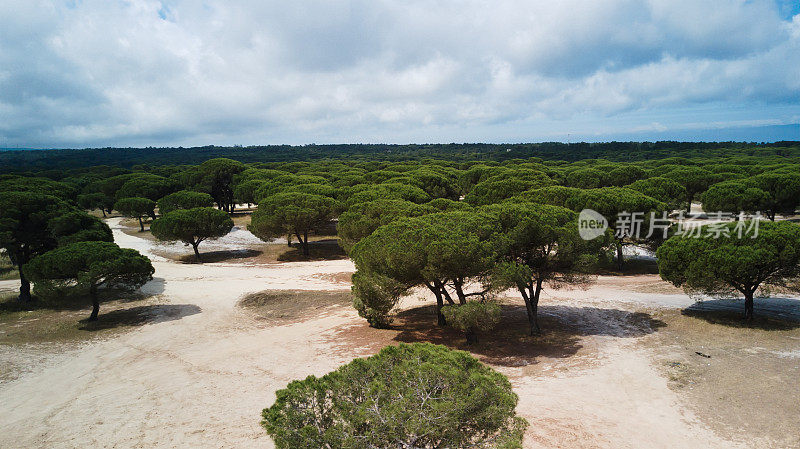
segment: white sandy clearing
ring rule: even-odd
[[[94,342],[70,353],[56,356],[16,380],[0,385],[0,447],[50,448],[127,447],[233,448],[273,446],[259,425],[260,410],[274,402],[274,392],[292,380],[312,374],[324,374],[350,359],[332,348],[331,335],[342,328],[360,321],[350,308],[333,308],[317,319],[275,327],[254,319],[234,305],[243,294],[269,289],[341,289],[349,286],[329,280],[323,275],[354,271],[348,260],[253,266],[219,263],[182,265],[153,255],[151,242],[121,233],[118,219],[109,220],[116,240],[121,246],[136,248],[152,258],[157,278],[142,289],[147,293],[163,295],[163,301],[186,310],[185,317],[154,322],[110,340]],[[582,338],[581,344],[596,350],[597,363],[568,370],[557,370],[534,378],[517,375],[522,368],[501,368],[511,378],[520,397],[519,412],[532,423],[525,447],[601,447],[606,448],[663,447],[731,448],[732,444],[717,437],[681,406],[679,399],[652,365],[646,351],[636,348],[636,339],[600,335]],[[620,292],[611,280],[587,291],[555,292],[542,300],[544,304],[552,303],[655,304],[674,306],[692,301],[680,294]]]

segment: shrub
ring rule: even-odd
[[[500,308],[495,302],[489,302],[483,303],[474,301],[461,305],[449,305],[442,308],[447,324],[466,333],[468,343],[477,343],[477,337],[476,333],[478,330],[485,331],[490,331],[496,326],[500,318]]]
[[[426,343],[416,343],[387,347],[372,357],[356,360],[320,378],[310,376],[304,380],[291,382],[286,389],[277,391],[275,404],[264,410],[262,425],[273,438],[277,448],[426,448],[520,448],[527,422],[514,413],[518,399],[506,377],[482,364],[468,353]]]

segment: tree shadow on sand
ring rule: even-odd
[[[0,313],[9,312],[42,310],[65,311],[76,311],[86,309],[90,303],[87,292],[77,292],[68,288],[53,290],[45,295],[41,295],[34,291],[34,298],[28,302],[19,302],[14,296],[0,303]],[[101,303],[116,302],[121,304],[141,301],[162,294],[165,288],[165,280],[159,277],[155,277],[139,289],[132,291],[116,289],[101,289],[99,293]]]
[[[102,309],[97,321],[81,320],[80,330],[91,331],[91,332],[121,327],[128,327],[141,326],[146,324],[177,320],[185,317],[199,313],[203,310],[196,305],[190,304],[164,304],[162,305],[147,305],[115,310],[106,313],[102,313]]]
[[[653,318],[647,313],[591,307],[579,307],[556,305],[539,307],[539,319],[543,334],[536,336],[529,336],[529,329],[524,306],[503,304],[501,308],[502,314],[500,323],[495,330],[479,334],[479,343],[467,346],[463,333],[450,327],[436,326],[435,306],[424,306],[402,311],[397,315],[392,328],[400,332],[393,339],[400,342],[429,342],[443,345],[456,349],[467,350],[480,357],[483,362],[503,366],[520,366],[534,364],[539,357],[566,358],[574,355],[582,348],[581,337],[597,335],[625,338],[637,337],[649,334],[664,326],[664,322]]]
[[[743,318],[744,312],[744,299],[723,299],[699,301],[681,311],[682,315],[688,316],[704,320],[710,323],[739,328],[751,328],[763,330],[789,330],[800,328],[800,300],[789,298],[755,298],[754,303],[754,317],[752,321],[748,321]]]
[[[327,239],[309,242],[309,256],[303,254],[301,246],[297,243],[293,243],[292,247],[278,256],[277,260],[281,262],[291,262],[315,260],[338,260],[346,258],[347,254],[339,245],[337,239]]]

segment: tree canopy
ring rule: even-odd
[[[739,180],[734,180],[717,183],[713,185],[705,192],[700,197],[703,207],[706,212],[715,212],[719,211],[735,214],[742,212],[750,213],[763,210],[768,207],[770,198],[768,193],[756,187],[751,187],[746,183]]]
[[[744,181],[748,186],[762,190],[768,194],[766,200],[762,203],[765,212],[770,219],[774,221],[776,214],[793,215],[800,204],[800,173],[797,172],[793,173],[765,173],[754,176]]]
[[[627,213],[641,213],[641,228],[643,232],[640,238],[644,238],[649,231],[650,217],[651,212],[658,218],[669,209],[666,204],[632,189],[622,187],[608,187],[604,188],[584,190],[566,201],[566,207],[578,212],[584,209],[591,209],[599,213],[607,219],[611,230],[617,231],[624,227],[624,222],[620,221],[625,219]],[[624,261],[622,249],[627,240],[635,240],[636,236],[626,235],[626,233],[615,233],[615,242],[618,266],[621,270]]]
[[[98,241],[113,242],[113,235],[111,230],[105,222],[98,218],[87,214],[82,211],[75,210],[62,213],[49,220],[47,228],[52,237],[55,238],[58,245],[64,245],[84,241]]]
[[[692,166],[683,166],[672,169],[661,175],[662,176],[674,180],[683,186],[686,190],[687,210],[690,210],[691,204],[697,195],[703,192],[712,184],[718,180],[718,177],[704,168]]]
[[[672,208],[678,208],[683,206],[688,200],[688,194],[686,188],[680,183],[672,179],[658,176],[645,179],[638,180],[625,187],[639,192],[645,195],[667,204]]]
[[[523,433],[528,424],[514,412],[518,399],[506,377],[484,365],[467,353],[425,343],[414,343],[387,347],[372,357],[355,360],[319,378],[311,376],[301,381],[295,381],[276,393],[277,399],[271,407],[264,410],[262,424],[280,449],[311,448],[382,448],[399,447],[424,449],[447,448],[461,449],[476,448],[521,448]]]
[[[315,228],[327,222],[332,218],[336,205],[335,200],[323,196],[297,192],[288,192],[266,197],[260,201],[257,209],[253,212],[251,222],[248,228],[252,233],[263,240],[268,241],[277,237],[295,235],[300,243],[305,256],[309,255],[308,233]]]
[[[180,241],[187,245],[192,246],[197,260],[202,260],[198,248],[199,244],[205,240],[219,238],[229,233],[233,226],[233,221],[226,212],[210,207],[197,207],[190,209],[179,209],[172,211],[153,221],[150,228],[152,234],[159,240],[172,241]]]
[[[341,246],[349,253],[355,243],[374,232],[379,227],[390,223],[399,218],[417,216],[437,211],[428,205],[422,205],[399,199],[379,199],[372,201],[356,204],[340,215],[337,224],[337,230]]]
[[[137,218],[140,225],[140,229],[143,233],[144,229],[143,217],[154,216],[155,202],[147,198],[133,197],[126,198],[122,198],[115,203],[114,208],[126,217]]]
[[[69,184],[52,180],[44,177],[16,176],[12,176],[4,179],[0,179],[0,192],[31,192],[55,197],[65,201],[71,201],[76,199],[77,189]]]
[[[494,255],[492,242],[494,227],[490,217],[483,214],[461,211],[426,215],[413,218],[401,218],[380,227],[353,247],[351,253],[359,276],[353,279],[355,283],[366,281],[377,282],[383,287],[375,291],[360,285],[354,287],[360,314],[365,317],[373,317],[372,325],[380,325],[382,321],[373,319],[379,310],[392,310],[386,305],[395,303],[404,292],[416,286],[425,286],[436,296],[438,321],[440,325],[446,324],[441,310],[446,300],[448,304],[466,304],[469,297],[482,297],[489,290],[482,287],[475,291],[467,290],[472,280],[480,284],[487,280],[493,265]],[[380,291],[394,296],[384,297],[376,296]],[[372,307],[371,301],[378,300],[378,307]],[[365,291],[368,295],[360,296]]]
[[[36,289],[50,289],[54,287],[73,289],[83,293],[88,293],[92,303],[92,310],[89,320],[97,320],[99,309],[98,287],[134,290],[151,280],[154,269],[149,259],[132,249],[122,248],[111,242],[95,242],[77,242],[51,250],[32,259],[23,269],[34,284]]]
[[[596,262],[600,249],[607,242],[604,238],[587,241],[581,238],[578,231],[578,217],[576,213],[563,207],[529,203],[505,203],[486,208],[485,212],[493,216],[497,232],[494,248],[498,255],[498,262],[493,273],[493,282],[499,286],[517,289],[524,300],[530,326],[531,335],[538,334],[540,329],[537,317],[540,294],[545,285],[555,288],[566,286],[585,286],[592,280],[590,273]]]
[[[475,185],[464,198],[466,202],[475,206],[493,204],[515,196],[527,190],[544,187],[554,183],[546,174],[538,172],[529,172],[523,176],[518,172],[504,172],[503,174],[493,176]]]
[[[64,234],[57,236],[53,235],[51,228],[51,221],[73,210],[67,204],[57,197],[33,192],[0,192],[0,245],[6,252],[14,265],[19,268],[20,276],[20,291],[19,300],[24,301],[31,301],[30,284],[22,268],[34,257],[56,247],[60,238],[66,238]]]
[[[753,299],[757,294],[768,295],[770,288],[777,288],[796,292],[800,290],[800,226],[794,223],[783,221],[779,222],[760,222],[756,236],[753,222],[735,222],[703,227],[701,236],[675,235],[662,244],[657,251],[659,273],[663,279],[692,292],[724,297],[739,295],[745,298],[745,318],[753,319]]]
[[[215,158],[203,162],[199,167],[200,183],[213,198],[219,207],[227,212],[232,212],[235,205],[235,199],[233,187],[234,176],[245,170],[245,165],[238,161],[226,158]]]
[[[212,197],[207,193],[185,190],[181,190],[162,197],[157,202],[159,213],[163,215],[175,210],[182,209],[190,209],[200,207],[213,207],[214,201]]]
[[[146,198],[155,201],[179,189],[176,181],[157,175],[145,173],[137,173],[126,180],[115,193],[117,199],[129,198],[131,197]]]

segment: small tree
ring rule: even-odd
[[[248,230],[261,239],[267,241],[277,237],[295,235],[299,241],[304,255],[309,256],[308,232],[332,219],[333,212],[336,206],[335,200],[324,196],[295,192],[288,192],[267,197],[260,200],[258,208],[254,211]]]
[[[744,235],[740,239],[737,226],[749,228],[752,222],[733,222],[717,228],[722,230],[718,239],[708,235],[709,227],[702,229],[703,238],[676,235],[665,241],[657,251],[659,271],[662,278],[691,292],[697,292],[715,296],[743,295],[745,302],[745,319],[753,319],[753,300],[757,292],[768,295],[770,287],[800,292],[800,226],[790,222],[759,222],[758,235]]]
[[[495,248],[500,262],[493,269],[493,282],[499,287],[517,288],[524,301],[529,321],[531,335],[539,334],[538,309],[540,295],[545,285],[555,289],[567,286],[587,286],[594,278],[589,274],[597,261],[599,250],[607,244],[607,238],[602,238],[586,241],[579,236],[577,214],[569,209],[557,206],[530,203],[506,204],[486,207],[486,212],[493,215],[499,234]]]
[[[275,404],[263,411],[262,425],[273,438],[278,449],[313,448],[412,448],[423,449],[446,448],[462,449],[473,448],[521,448],[523,433],[528,424],[524,419],[516,416],[515,409],[518,399],[506,377],[484,365],[467,353],[425,343],[415,343],[386,347],[373,357],[356,360],[320,378],[310,376],[304,380],[291,382],[286,389],[277,391]]]
[[[776,214],[792,215],[800,203],[800,176],[796,173],[764,173],[745,180],[744,182],[749,186],[762,190],[768,194],[767,200],[763,204],[766,214],[773,222]]]
[[[180,209],[190,209],[200,207],[213,207],[214,201],[210,194],[186,190],[182,190],[165,196],[159,199],[157,203],[160,215],[164,215],[172,211]]]
[[[500,307],[494,302],[486,302],[472,301],[462,305],[447,305],[442,308],[442,313],[449,325],[465,333],[466,339],[469,344],[478,343],[477,331],[482,331],[487,332],[491,330],[496,326],[500,319]]]
[[[691,211],[691,205],[696,196],[706,190],[712,184],[717,181],[717,177],[709,171],[699,167],[689,166],[681,166],[660,175],[667,178],[672,179],[679,183],[686,189],[687,211]]]
[[[87,210],[99,209],[105,218],[106,216],[106,212],[113,208],[113,200],[109,203],[107,196],[100,192],[93,192],[95,193],[90,193],[78,195],[77,202],[80,207]]]
[[[391,280],[393,289],[380,288],[376,291],[392,294],[374,295],[375,291],[365,288],[353,290],[359,304],[372,311],[391,310],[389,301],[395,301],[407,291],[415,286],[426,286],[436,297],[438,325],[446,325],[446,320],[441,311],[444,303],[465,305],[470,298],[483,297],[490,289],[482,284],[488,279],[494,263],[494,256],[492,238],[495,231],[491,217],[475,212],[454,211],[427,215],[413,218],[401,218],[379,228],[354,246],[351,253],[358,274],[366,279]],[[371,294],[362,296],[363,291]]]
[[[19,300],[24,302],[31,301],[30,283],[23,268],[33,257],[44,253],[56,247],[58,243],[58,239],[54,237],[49,227],[49,223],[53,219],[71,211],[68,205],[56,197],[37,193],[25,192],[0,192],[0,245],[6,252],[14,265],[18,268],[20,275],[20,290]]]
[[[157,239],[167,241],[180,241],[187,245],[192,245],[197,261],[202,260],[197,246],[203,241],[221,237],[229,233],[233,226],[233,221],[226,212],[210,207],[201,207],[190,209],[180,209],[170,212],[154,221],[151,225],[151,232]]]
[[[701,201],[706,212],[721,211],[736,214],[740,212],[751,212],[761,211],[769,208],[770,195],[766,192],[758,188],[749,186],[741,180],[721,182],[713,185],[701,195]],[[774,213],[769,216],[774,220]]]
[[[256,191],[264,185],[268,183],[268,181],[261,179],[248,179],[237,184],[234,188],[234,196],[235,200],[241,203],[253,204],[257,202]]]
[[[352,277],[353,306],[361,317],[367,320],[370,326],[377,328],[388,328],[391,323],[390,314],[397,304],[400,298],[407,292],[408,288],[395,280],[375,273],[370,273],[363,271],[356,271]]]
[[[244,171],[246,167],[244,164],[238,161],[226,158],[215,158],[203,162],[198,168],[198,173],[200,176],[200,183],[212,196],[220,209],[230,213],[234,211],[235,203],[233,184],[234,176]]]
[[[629,188],[609,187],[603,188],[586,190],[567,200],[566,207],[578,212],[584,209],[591,209],[596,211],[607,219],[611,229],[616,230],[620,228],[619,219],[625,219],[625,215],[620,214],[637,212],[642,214],[641,218],[645,221],[642,225],[642,230],[648,231],[650,214],[654,213],[656,217],[661,217],[663,212],[668,211],[668,206],[664,203]],[[621,271],[624,262],[623,247],[627,242],[625,234],[615,235],[616,256],[618,267]]]
[[[140,226],[140,231],[144,232],[144,227],[143,218],[149,216],[153,216],[156,203],[150,199],[134,197],[120,199],[114,204],[114,209],[120,212],[124,216],[138,219]]]
[[[92,304],[92,310],[89,321],[97,320],[99,309],[98,289],[101,287],[134,290],[151,280],[154,269],[149,259],[132,249],[126,249],[109,242],[78,242],[55,249],[34,258],[23,268],[27,275],[34,283],[36,289],[58,287],[88,291]]]
[[[128,198],[132,197],[145,198],[155,201],[177,190],[179,185],[176,181],[157,175],[145,173],[141,173],[129,178],[115,193],[116,199]]]

